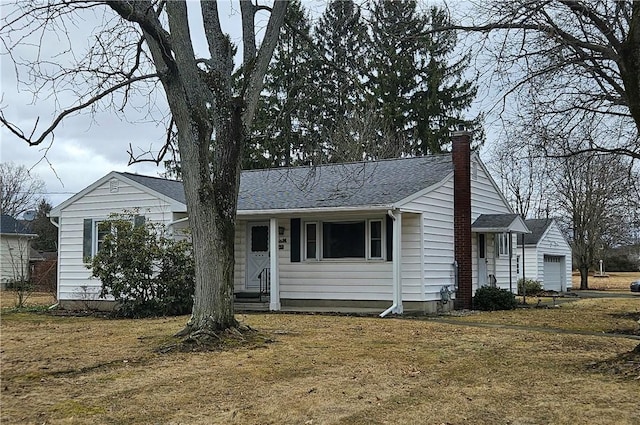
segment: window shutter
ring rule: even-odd
[[[301,242],[301,220],[298,218],[293,218],[290,220],[291,232],[291,241],[290,258],[291,262],[300,262],[301,258],[300,252]]]
[[[145,216],[137,215],[134,218],[134,227],[136,227],[143,226],[145,222]]]
[[[93,219],[84,219],[83,228],[83,261],[84,261],[92,256],[93,234]]]
[[[393,261],[393,219],[388,215],[386,215],[386,261]]]

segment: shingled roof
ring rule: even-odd
[[[35,236],[35,234],[26,227],[23,223],[8,215],[2,214],[0,220],[0,233],[6,235],[24,235]]]
[[[415,193],[439,182],[453,171],[450,153],[420,157],[384,160],[372,162],[359,162],[343,164],[329,164],[313,167],[297,167],[242,171],[238,204],[238,211],[280,210],[337,207],[359,207],[386,206],[402,200]],[[120,174],[176,201],[186,204],[182,183],[170,180],[127,173]]]
[[[472,231],[483,233],[488,232],[506,232],[511,231],[519,233],[528,233],[529,230],[520,215],[511,213],[509,214],[481,214],[472,224]]]
[[[141,175],[124,172],[117,173],[157,192],[170,198],[186,205],[183,183],[179,181],[155,177]]]
[[[531,231],[531,233],[524,236],[524,241],[525,245],[536,245],[540,240],[548,228],[553,222],[553,219],[548,218],[546,219],[531,219],[525,220],[526,225]]]

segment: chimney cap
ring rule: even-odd
[[[465,136],[471,138],[472,134],[472,132],[465,129],[465,125],[463,124],[459,124],[458,126],[458,130],[452,132],[452,137],[455,138],[463,137]]]

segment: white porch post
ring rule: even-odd
[[[269,237],[270,271],[270,311],[277,311],[281,309],[280,300],[279,280],[278,265],[278,243],[279,239],[278,228],[278,222],[277,218],[271,218],[269,228],[270,232]]]
[[[393,271],[394,275],[393,278],[396,283],[394,286],[394,302],[397,306],[394,312],[396,314],[403,314],[402,293],[402,246],[401,248],[402,240],[402,212],[398,211],[396,213],[396,220],[393,227]]]

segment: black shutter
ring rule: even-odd
[[[388,215],[386,215],[386,261],[393,261],[393,219]]]
[[[291,262],[300,262],[301,258],[300,252],[301,242],[301,220],[298,218],[293,218],[290,220],[291,232],[291,243],[290,256]]]
[[[83,261],[89,260],[92,256],[93,234],[93,219],[84,219],[83,228]]]

